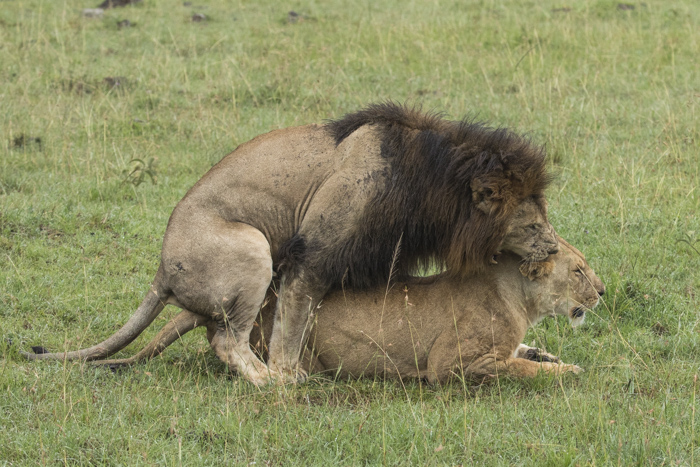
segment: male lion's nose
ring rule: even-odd
[[[547,250],[550,255],[558,253],[559,249],[559,248],[558,244],[555,244],[551,246]]]

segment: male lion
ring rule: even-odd
[[[212,345],[217,355],[254,384],[263,384],[279,376],[283,381],[304,376],[296,369],[309,316],[329,289],[345,285],[356,290],[387,282],[394,251],[401,244],[396,270],[405,274],[427,264],[441,266],[456,275],[485,270],[495,254],[508,249],[530,262],[542,260],[558,249],[555,232],[547,220],[544,191],[549,181],[543,150],[509,131],[466,121],[453,122],[392,103],[378,104],[330,123],[283,129],[261,135],[237,148],[203,176],[177,205],[170,218],[163,242],[161,263],[148,294],[124,327],[98,345],[75,352],[27,355],[36,359],[102,359],[129,344],[169,303],[216,322]],[[273,275],[276,266],[281,283],[270,347],[269,369],[249,348],[248,337]]]
[[[527,329],[545,317],[558,314],[567,316],[574,327],[583,322],[586,310],[596,306],[606,289],[578,250],[559,238],[561,249],[546,262],[533,267],[543,267],[545,272],[536,279],[526,279],[516,255],[504,254],[495,266],[477,277],[452,277],[445,274],[424,278],[404,278],[388,288],[379,286],[363,291],[335,291],[325,296],[317,312],[304,360],[304,368],[313,372],[325,371],[342,377],[381,376],[426,378],[430,381],[443,381],[456,374],[473,377],[500,375],[531,377],[542,371],[550,373],[580,372],[579,366],[560,363],[559,358],[544,351],[521,344]],[[209,319],[183,310],[172,319],[142,351],[128,359],[95,362],[116,365],[129,364],[155,356],[180,336],[198,326],[207,325],[207,336],[211,341],[217,326]],[[269,303],[262,310],[262,329],[270,332],[275,304]],[[256,327],[250,342],[260,342],[263,333]]]

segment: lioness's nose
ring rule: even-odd
[[[549,254],[554,254],[558,253],[559,249],[559,248],[558,244],[555,244],[550,247],[547,250]]]
[[[605,286],[602,284],[601,284],[597,291],[597,292],[601,298],[605,293]]]

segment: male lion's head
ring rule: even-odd
[[[512,252],[520,256],[526,263],[546,260],[549,255],[557,253],[559,247],[557,234],[547,218],[547,204],[544,196],[530,196],[522,201],[515,209],[512,215],[508,217],[504,226],[505,234],[499,246],[499,250]],[[481,197],[477,202],[476,208],[487,214],[494,210],[487,197]],[[480,195],[475,191],[475,198]]]
[[[591,309],[597,305],[600,297],[605,293],[605,287],[602,281],[597,277],[581,252],[558,236],[559,243],[561,247],[557,253],[550,256],[546,262],[525,263],[520,267],[521,272],[532,279],[532,287],[536,288],[538,296],[543,297],[541,315],[563,315],[568,317],[572,326],[577,326],[583,322],[587,310]],[[542,287],[546,289],[543,294]]]
[[[527,262],[544,260],[551,254],[555,254],[559,249],[558,239],[554,229],[547,219],[547,205],[544,197],[531,197],[526,199],[518,206],[507,227],[506,234],[501,246],[503,250],[511,251],[519,255]]]

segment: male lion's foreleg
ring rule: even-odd
[[[269,347],[269,366],[274,375],[279,378],[281,382],[300,382],[306,378],[306,373],[299,365],[301,350],[307,339],[310,328],[312,314],[325,292],[318,287],[309,286],[302,278],[296,277],[290,280],[283,277],[281,284]]]

